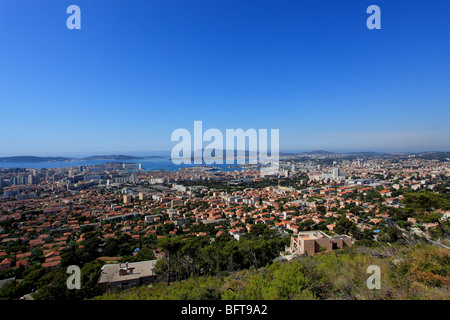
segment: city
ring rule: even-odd
[[[310,311],[321,317],[352,316],[361,307],[363,317],[376,312],[390,315],[391,305],[406,319],[420,308],[436,314],[450,298],[450,46],[449,1],[399,0],[139,0],[92,1],[86,0],[1,0],[0,5],[0,267],[0,304],[4,315],[24,317],[110,316],[128,318],[135,314],[168,318],[191,317],[226,318],[248,315],[279,319],[289,316],[304,317]]]
[[[26,270],[41,270],[41,276],[56,268],[97,263],[95,292],[99,295],[155,282],[169,282],[196,275],[208,274],[205,266],[192,264],[193,269],[182,275],[166,270],[164,264],[172,253],[164,239],[177,239],[179,247],[193,239],[202,239],[202,247],[214,242],[242,242],[257,235],[270,234],[275,248],[267,252],[258,252],[250,261],[227,271],[233,271],[252,266],[261,267],[272,261],[289,260],[302,255],[311,256],[355,245],[371,247],[371,243],[393,243],[420,239],[445,249],[450,247],[448,239],[450,210],[448,197],[450,162],[448,153],[388,154],[342,154],[318,151],[298,154],[281,154],[279,174],[261,177],[259,169],[247,164],[230,166],[229,172],[209,166],[195,166],[172,171],[162,170],[143,171],[140,163],[109,162],[101,164],[51,169],[27,169],[13,168],[0,170],[1,195],[0,200],[0,267],[3,283],[9,281],[19,288]],[[38,288],[33,284],[30,292],[12,291],[15,299],[32,299]],[[419,211],[410,212],[417,201],[422,206]]]

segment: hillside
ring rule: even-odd
[[[141,157],[124,155],[93,155],[95,156],[91,156],[83,158],[82,160],[92,161],[95,160],[137,160],[146,159],[145,157]]]
[[[62,157],[47,157],[27,156],[14,156],[10,157],[0,157],[0,162],[11,163],[34,163],[47,162],[68,161],[73,160],[72,158]]]
[[[278,300],[329,299],[333,300],[400,299],[450,299],[450,256],[448,250],[426,244],[419,244],[414,246],[378,247],[371,248],[361,247],[327,253],[311,257],[305,257],[288,262],[276,262],[261,268],[240,271],[220,276],[192,278],[168,285],[164,283],[154,284],[150,287],[142,287],[97,297],[96,300],[156,300],[160,299],[191,300],[221,300]],[[368,290],[366,282],[371,273],[366,273],[369,265],[378,265],[381,271],[381,289]]]

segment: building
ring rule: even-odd
[[[140,213],[138,212],[132,212],[134,213],[121,214],[110,216],[108,216],[102,219],[104,221],[120,221],[130,219],[132,219],[140,216]]]
[[[131,194],[127,194],[123,196],[123,202],[124,204],[131,203],[132,201],[132,196]]]
[[[13,178],[13,185],[26,185],[28,182],[28,177],[20,176]]]
[[[166,179],[162,178],[151,178],[149,182],[151,183],[149,184],[161,184],[165,183]]]
[[[346,178],[348,173],[340,171],[340,169],[338,168],[333,168],[331,172],[332,173],[324,173],[320,175],[319,180],[320,178],[327,179],[342,180]]]
[[[137,262],[131,263],[107,264],[102,267],[100,276],[97,284],[102,292],[109,293],[115,290],[119,290],[149,284],[156,281],[156,276],[153,271],[155,265],[157,260],[150,260],[148,261]]]
[[[6,190],[3,192],[3,196],[6,197],[12,197],[20,194],[20,191],[18,190]]]
[[[169,219],[173,219],[174,215],[176,215],[178,213],[177,210],[176,210],[172,208],[168,208],[166,211],[166,212],[169,217]]]
[[[37,183],[37,181],[36,177],[32,175],[28,175],[27,180],[27,184],[32,185]]]
[[[337,236],[331,237],[321,231],[302,231],[304,232],[299,232],[297,236],[292,236],[290,246],[287,250],[292,254],[296,254],[301,255],[306,254],[312,256],[319,252],[326,251],[330,251],[338,249],[342,249],[346,247],[351,247],[352,243],[352,239],[346,235]]]
[[[187,187],[182,185],[174,184],[172,184],[172,186],[175,190],[183,192],[186,192],[187,191]]]
[[[336,179],[339,178],[340,174],[340,169],[338,168],[333,168],[332,173],[332,178]]]
[[[162,217],[162,214],[155,214],[153,215],[149,215],[145,216],[144,221],[145,219],[145,223],[152,223],[154,222],[156,217]]]
[[[29,193],[25,194],[22,194],[16,195],[16,199],[19,200],[36,199],[37,195],[36,193]]]
[[[135,170],[136,168],[136,163],[123,163],[122,166],[123,169],[126,170]]]
[[[2,271],[10,268],[14,265],[14,261],[13,258],[5,258],[4,260],[0,262],[0,271]]]

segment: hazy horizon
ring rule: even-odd
[[[155,156],[169,157],[171,152],[170,149],[166,151],[142,151],[122,152],[118,151],[114,152],[102,152],[60,153],[20,153],[14,154],[4,153],[0,153],[0,158],[15,157],[24,157],[28,156],[45,157],[55,157],[78,158],[82,158],[94,156],[120,155],[141,157],[150,156],[148,157]],[[305,153],[318,151],[322,151],[340,154],[353,153],[371,153],[369,152],[378,153],[394,154],[397,153],[413,153],[436,152],[450,152],[450,150],[425,150],[403,151],[387,151],[365,150],[348,150],[338,151],[319,149],[314,149],[312,150],[279,150],[280,154],[297,153]]]

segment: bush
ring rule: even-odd
[[[190,278],[170,285],[159,283],[150,288],[146,287],[137,288],[99,297],[95,299],[189,299],[258,300],[333,299],[337,300],[346,299],[393,299],[397,300],[412,299],[449,299],[450,255],[446,249],[426,244],[419,244],[413,247],[397,246],[385,248],[380,245],[367,248],[360,245],[345,250],[333,251],[310,257],[303,257],[287,262],[275,262],[264,267],[234,272],[227,276],[222,276]],[[366,281],[370,275],[366,269],[372,265],[380,266],[381,275],[381,289],[373,290],[367,288]]]

